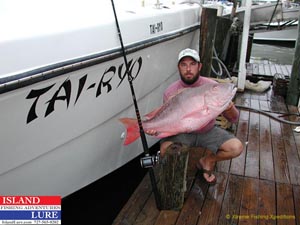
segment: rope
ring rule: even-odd
[[[280,122],[288,124],[293,125],[299,126],[300,124],[300,122],[295,122],[283,119],[275,116],[270,113],[267,112],[262,110],[256,109],[246,106],[239,105],[235,105],[237,108],[244,109],[252,111],[263,114],[271,118]],[[295,115],[297,115],[296,113]]]
[[[280,0],[277,0],[277,2],[271,17],[268,24],[267,29],[270,29],[270,26],[276,11]]]

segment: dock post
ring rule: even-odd
[[[241,51],[239,64],[238,81],[238,90],[240,91],[244,91],[246,78],[246,59],[249,36],[249,32],[251,15],[251,10],[252,0],[248,0],[247,2],[246,0],[246,8],[244,18],[243,31],[242,36]]]
[[[161,200],[161,209],[166,210],[179,210],[183,207],[185,193],[187,188],[186,187],[186,177],[187,169],[189,154],[189,149],[188,147],[178,143],[174,143],[168,147],[165,154],[161,159],[159,177],[158,189],[160,194]]]
[[[299,71],[300,65],[300,28],[298,24],[298,35],[295,50],[293,64],[291,74],[291,76],[287,92],[286,102],[287,104],[296,106],[298,105],[299,97],[300,75]],[[300,17],[300,15],[298,20],[299,22]]]
[[[204,7],[202,11],[201,19],[200,36],[200,49],[199,51],[202,64],[201,75],[208,77],[210,77],[211,71],[211,70],[213,51],[214,42],[216,30],[217,16],[217,9],[210,8],[206,8]]]

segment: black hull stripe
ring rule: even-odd
[[[122,56],[122,52],[120,47],[115,49],[83,57],[62,62],[47,66],[21,73],[13,75],[8,77],[0,78],[0,94],[14,90],[23,87],[55,77],[59,76],[81,69],[102,63]],[[125,50],[127,54],[133,53],[145,48],[165,42],[179,37],[199,29],[200,25],[194,25],[194,26],[187,28],[183,30],[167,34],[157,37],[136,43],[131,45],[125,46]]]

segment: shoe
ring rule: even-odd
[[[217,179],[215,174],[214,175],[214,171],[212,170],[208,170],[203,168],[199,162],[198,161],[196,165],[197,167],[197,168],[205,182],[208,184],[212,185],[216,184]],[[215,177],[216,178],[211,181],[206,180],[204,176],[204,174],[207,174],[209,177],[213,175],[214,177],[215,175]]]

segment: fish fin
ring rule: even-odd
[[[148,120],[149,120],[155,117],[157,113],[161,110],[162,106],[159,107],[155,109],[149,113],[145,115],[144,116],[145,119]]]
[[[126,129],[126,136],[125,138],[124,145],[127,145],[133,142],[140,137],[140,134],[138,124],[136,119],[128,118],[120,118],[119,121],[122,122]]]

